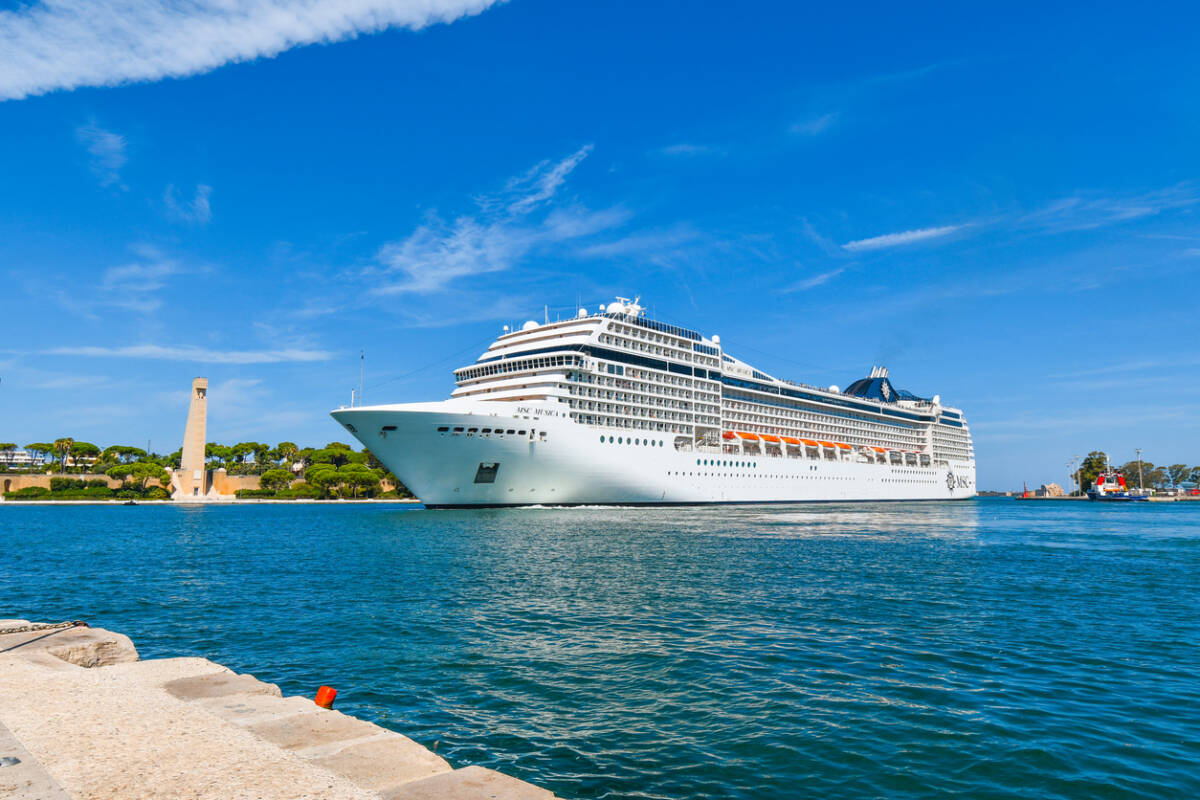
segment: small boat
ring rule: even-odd
[[[1112,469],[1110,465],[1106,465],[1106,469],[1098,475],[1094,483],[1087,493],[1089,499],[1100,501],[1134,502],[1139,501],[1148,501],[1148,495],[1141,493],[1134,493],[1129,490],[1124,477],[1119,471]]]
[[[133,500],[129,500],[122,504],[128,506],[137,505],[137,503]]]

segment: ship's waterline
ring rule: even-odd
[[[878,367],[843,391],[776,379],[725,353],[719,339],[646,318],[640,306],[621,299],[599,312],[553,323],[528,322],[521,331],[502,334],[474,364],[455,371],[458,387],[448,401],[342,408],[332,415],[428,505],[434,507],[548,504],[675,504],[966,499],[975,495],[975,461],[969,430],[962,410],[894,388],[885,369]]]

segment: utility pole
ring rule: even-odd
[[[365,351],[360,351],[360,379],[357,396],[357,400],[361,404],[363,396],[363,379],[365,368]]]
[[[1137,456],[1139,476],[1139,493],[1144,493],[1142,464],[1141,457],[1141,448],[1136,448],[1135,452]]]
[[[1076,455],[1074,458],[1076,469],[1075,475],[1076,479],[1077,489],[1081,496],[1083,494],[1082,485],[1082,463],[1080,455]]]

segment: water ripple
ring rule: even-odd
[[[843,797],[1188,797],[1200,795],[1200,506],[1134,507],[982,501],[975,503],[743,507],[703,509],[540,509],[431,512],[394,507],[0,508],[10,557],[0,575],[0,616],[85,619],[132,635],[144,656],[203,655],[307,695],[323,682],[339,687],[339,708],[405,732],[457,764],[491,766],[574,798],[786,798],[815,795]]]

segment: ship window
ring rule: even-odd
[[[505,432],[509,435],[511,435],[515,433],[515,430],[511,429],[509,429]]]
[[[527,433],[526,432],[525,430],[519,430],[517,435],[521,435],[523,436]]]
[[[636,439],[634,442],[634,444],[639,444],[641,443],[640,439]]]
[[[480,432],[484,435],[488,435],[492,432],[490,428],[485,428]]]
[[[618,437],[617,443],[620,444],[624,443],[623,442],[623,437]]]
[[[397,430],[397,426],[393,425],[384,425],[386,426],[382,426],[382,430],[387,431],[393,431]]]
[[[446,426],[439,426],[437,429],[438,432],[442,432],[443,433],[448,431],[450,427]]]
[[[600,438],[600,442],[603,443],[605,443],[606,439],[606,437],[602,435]]]
[[[478,430],[479,429],[473,428],[468,428],[467,430],[467,434],[470,435],[475,434]]]
[[[456,427],[453,429],[453,433],[459,433],[463,432],[464,428],[462,427]]]

